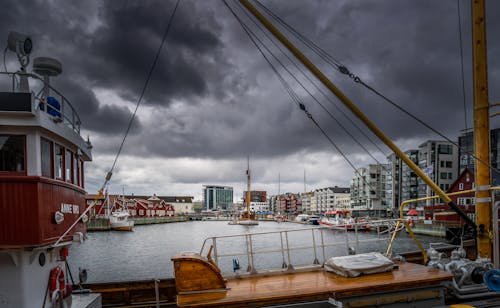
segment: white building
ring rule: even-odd
[[[350,188],[344,188],[336,186],[334,187],[329,187],[317,189],[314,192],[314,200],[311,199],[311,209],[315,209],[314,213],[321,213],[345,207],[346,198],[350,200]],[[313,200],[315,203],[313,206]]]
[[[255,213],[260,212],[268,212],[269,210],[269,204],[266,202],[250,202],[249,208],[250,206],[250,211]]]
[[[351,182],[351,204],[354,216],[385,216],[387,209],[384,204],[385,198],[386,172],[386,165],[378,164],[371,164],[367,167],[357,169],[354,177]]]
[[[315,207],[313,212],[312,204],[311,202],[314,196],[314,192],[303,192],[305,193],[301,193],[300,195],[302,202],[301,210],[298,212],[305,214],[317,213],[316,209]]]

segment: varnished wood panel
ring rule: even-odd
[[[222,276],[218,267],[213,263],[196,253],[185,253],[177,255],[172,258],[174,265],[175,279],[177,292],[186,292],[207,290],[220,289],[224,289],[226,286],[226,281]]]
[[[446,272],[411,263],[400,263],[398,269],[390,272],[362,276],[354,278],[346,278],[323,271],[317,271],[280,275],[254,277],[228,280],[227,285],[228,291],[222,292],[177,295],[177,303],[179,307],[249,307],[267,304],[289,303],[302,301],[319,300],[325,300],[331,297],[339,298],[348,296],[373,294],[381,292],[403,290],[418,287],[437,285],[442,281],[449,280],[452,276]]]

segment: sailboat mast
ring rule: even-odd
[[[473,63],[473,82],[474,104],[474,154],[476,158],[475,167],[475,181],[476,187],[475,204],[475,210],[478,228],[477,239],[478,252],[480,257],[486,258],[492,258],[492,242],[490,236],[490,232],[492,225],[492,203],[491,196],[490,156],[490,136],[489,113],[488,85],[487,70],[486,33],[485,26],[486,22],[485,7],[485,0],[476,0],[471,2],[472,8],[472,27]]]
[[[247,184],[246,201],[246,206],[247,210],[248,218],[250,218],[250,195],[251,197],[250,188],[250,176],[249,159],[249,155],[247,158],[247,172],[246,170],[247,176]]]

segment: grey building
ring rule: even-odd
[[[419,186],[417,174],[410,169],[405,163],[402,163],[401,170],[401,201],[418,198],[419,194],[418,190]],[[411,161],[418,165],[419,150],[409,150],[404,152]]]
[[[220,210],[230,210],[233,203],[233,188],[229,186],[207,185],[203,185],[203,210],[207,211]]]
[[[447,191],[451,186],[458,176],[458,148],[453,143],[446,141],[437,141],[429,140],[419,146],[418,161],[418,165],[443,191]],[[431,196],[435,195],[435,192],[426,184],[420,179],[418,179],[419,186],[418,193],[418,197]],[[423,202],[423,204],[430,205],[442,203],[440,199],[434,199]]]
[[[397,212],[402,201],[401,198],[401,186],[402,162],[400,158],[395,154],[393,153],[387,157],[386,179],[386,183],[385,204],[389,210],[393,212]]]
[[[458,137],[459,151],[459,160],[458,173],[460,174],[466,167],[470,170],[475,170],[475,161],[473,158],[474,149],[473,134],[472,130],[462,132],[462,135]],[[497,128],[490,131],[491,161],[491,166],[496,169],[498,169],[500,160],[500,128]],[[492,170],[491,174],[492,178],[491,180],[493,186],[500,185],[500,174]]]
[[[351,187],[350,191],[353,216],[378,216],[378,217],[386,215],[388,209],[384,206],[386,179],[386,165],[380,164],[371,164],[366,167],[357,169],[354,177],[351,181]]]

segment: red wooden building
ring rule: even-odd
[[[446,204],[437,204],[439,205],[424,206],[425,219],[440,221],[448,221],[452,222],[454,221],[464,223],[462,219]],[[453,182],[446,193],[453,193],[470,190],[475,188],[474,179],[474,173],[472,170],[465,168],[454,183]],[[450,196],[453,202],[473,220],[475,220],[475,193],[472,192]]]
[[[175,211],[173,205],[166,202],[166,201],[159,198],[155,195],[147,199],[132,196],[110,195],[104,196],[96,200],[96,195],[87,195],[86,200],[87,207],[95,201],[94,207],[90,212],[92,217],[106,216],[112,211],[125,207],[132,217],[156,217],[175,216]]]

